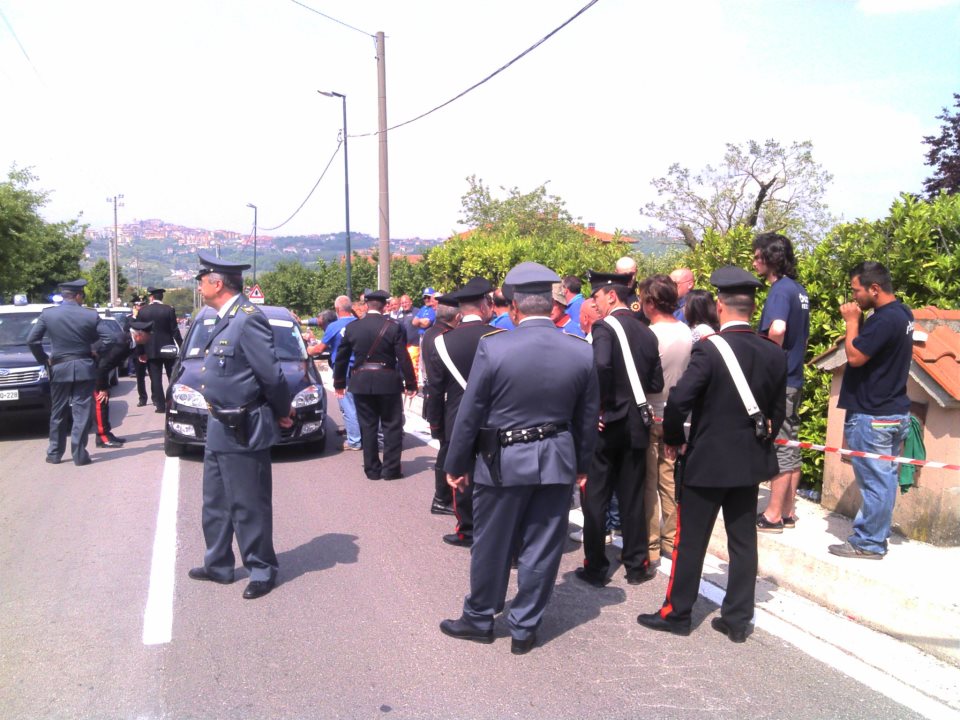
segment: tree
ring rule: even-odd
[[[86,303],[91,304],[110,304],[110,285],[109,262],[105,259],[100,259],[88,270],[82,274],[89,281],[85,291]],[[121,269],[118,268],[117,277],[117,287],[121,289],[128,287],[128,281]]]
[[[957,112],[951,114],[945,106],[937,119],[944,121],[939,136],[925,136],[923,142],[931,147],[926,156],[926,164],[935,169],[935,173],[924,181],[924,188],[929,199],[933,198],[942,191],[948,194],[954,194],[960,191],[960,94],[954,93],[954,99]]]
[[[501,187],[509,196],[505,199],[494,198],[486,185],[475,176],[468,176],[469,189],[462,197],[462,223],[472,228],[493,232],[499,231],[509,224],[522,236],[539,234],[552,231],[559,227],[568,228],[575,233],[574,219],[565,208],[565,202],[558,197],[547,194],[544,184],[527,193],[522,193],[515,187],[508,190]]]
[[[40,217],[39,210],[48,202],[49,192],[30,189],[30,184],[37,179],[28,168],[22,170],[13,165],[8,174],[8,180],[0,184],[0,294],[9,298],[16,293],[25,293],[36,301],[48,298],[55,290],[58,282],[80,278],[80,263],[86,244],[83,235],[85,228],[75,220],[51,224]]]
[[[833,178],[813,158],[811,141],[794,142],[786,149],[771,139],[761,144],[751,140],[744,145],[728,144],[722,165],[718,168],[708,165],[696,175],[676,163],[670,166],[667,176],[655,179],[651,183],[657,191],[659,201],[647,203],[644,212],[662,223],[691,249],[696,248],[709,229],[724,235],[739,225],[752,229],[787,233],[799,246],[812,246],[823,237],[833,221],[823,200],[826,188]]]

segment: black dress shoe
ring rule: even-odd
[[[128,440],[126,438],[122,438],[118,437],[111,433],[110,432],[107,436],[109,440],[122,444]]]
[[[400,479],[404,478],[404,474],[402,473],[398,473],[390,475],[383,475],[382,478],[383,480],[388,481]]]
[[[461,537],[458,533],[445,534],[442,538],[444,542],[450,545],[469,548],[473,546],[473,541],[472,537]]]
[[[208,581],[226,585],[235,582],[232,573],[228,580],[227,578],[221,579],[210,574],[204,566],[192,568],[188,571],[188,577],[191,579],[201,581]]]
[[[575,570],[575,577],[580,580],[594,587],[601,588],[605,587],[609,581],[605,576],[598,573],[591,572],[586,567],[580,567]]]
[[[672,621],[664,619],[658,611],[653,613],[638,615],[637,622],[641,625],[650,629],[669,633],[681,636],[689,636],[691,632],[691,626],[689,622]]]
[[[49,456],[45,457],[45,462],[51,464],[59,464],[61,461],[61,459],[55,457]]]
[[[118,442],[111,440],[105,442],[99,439],[99,436],[95,442],[97,448],[123,448],[123,443]]]
[[[143,407],[147,405],[147,401],[145,400],[139,400],[137,403],[137,407]]]
[[[88,455],[87,456],[77,461],[74,461],[75,466],[84,466],[89,465],[93,463],[93,459]]]
[[[486,631],[480,630],[467,623],[462,619],[446,619],[440,623],[440,629],[443,634],[458,639],[468,640],[485,644],[493,643],[494,639],[492,628]]]
[[[745,628],[736,628],[730,625],[722,617],[716,616],[711,621],[711,627],[715,630],[724,634],[734,643],[744,643],[747,638],[747,632]]]
[[[155,413],[160,414],[165,413],[166,411],[165,407],[159,407],[159,406],[155,408]]]
[[[243,599],[256,599],[266,595],[271,592],[275,585],[274,581],[251,581],[244,590],[243,595]]]
[[[433,499],[430,510],[431,514],[444,515],[454,515],[455,513],[452,506],[435,499]]]
[[[654,579],[657,575],[657,569],[651,565],[646,568],[636,573],[627,573],[626,578],[627,583],[631,585],[639,585]]]
[[[534,646],[536,642],[536,634],[531,634],[528,638],[522,639],[512,638],[511,645],[511,653],[515,655],[523,655],[528,653]]]

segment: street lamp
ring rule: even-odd
[[[251,203],[247,203],[247,207],[254,209],[253,239],[254,240],[253,247],[253,284],[256,285],[257,265],[257,206]]]
[[[346,254],[345,259],[346,281],[346,295],[352,299],[351,288],[351,245],[349,199],[348,158],[346,95],[331,91],[329,92],[318,90],[319,93],[328,97],[338,97],[342,99],[343,117],[343,125],[342,134],[344,154],[345,209],[346,231]]]

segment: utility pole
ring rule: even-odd
[[[105,200],[109,203],[113,202],[114,218],[114,234],[112,239],[108,244],[109,271],[110,279],[110,289],[109,306],[113,306],[118,297],[117,279],[118,267],[118,206],[123,206],[123,202],[117,202],[124,198],[124,194],[119,194]]]
[[[385,43],[384,32],[376,32],[376,48],[378,79],[379,158],[379,288],[390,292],[390,268],[389,203],[388,172],[387,129],[385,63]]]
[[[254,209],[253,240],[253,285],[256,285],[257,267],[257,215],[258,211],[257,206],[251,203],[247,203],[247,207]]]

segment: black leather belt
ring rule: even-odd
[[[534,427],[504,430],[498,430],[500,446],[505,447],[512,445],[535,442],[548,438],[553,437],[570,429],[567,423],[558,424],[552,423],[548,423],[543,425]]]
[[[388,367],[385,363],[367,362],[362,364],[357,368],[353,370],[391,370],[394,368]]]

